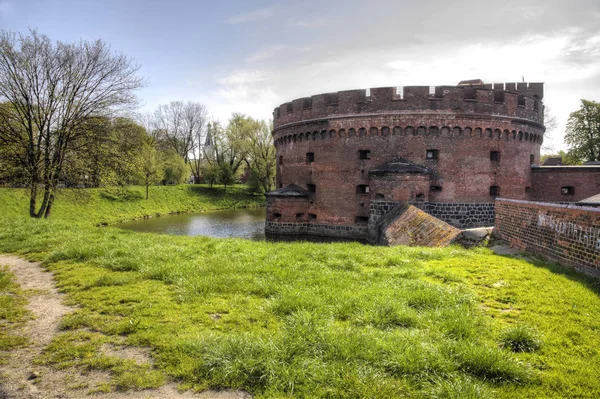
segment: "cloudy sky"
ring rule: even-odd
[[[563,148],[564,124],[570,112],[577,109],[581,98],[600,101],[600,0],[489,1],[485,0],[435,1],[369,0],[222,1],[180,0],[0,0],[0,29],[22,32],[34,28],[56,40],[103,39],[115,49],[136,59],[150,84],[140,92],[144,111],[153,111],[157,105],[174,100],[191,100],[205,103],[213,117],[226,121],[231,112],[242,112],[255,117],[270,118],[274,107],[291,99],[325,92],[366,87],[455,84],[460,80],[480,78],[487,82],[545,81],[545,99],[560,125],[545,142],[558,150]]]

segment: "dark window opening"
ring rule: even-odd
[[[375,195],[375,199],[383,199],[385,198],[384,194],[378,193]]]
[[[439,156],[439,150],[431,149],[426,151],[426,159],[429,160],[438,160]]]
[[[433,191],[442,191],[442,187],[441,186],[433,185],[431,187],[430,185],[430,190]]]
[[[298,213],[297,212],[296,217],[297,222],[298,220],[302,220],[304,218],[305,214],[303,213]]]
[[[518,106],[525,107],[526,103],[525,105],[525,97],[523,95],[519,95],[518,98]]]
[[[306,161],[307,163],[311,163],[314,162],[314,153],[312,152],[308,152],[310,153],[306,153]]]
[[[283,158],[281,155],[279,158],[279,165],[282,165],[283,163]]]
[[[525,190],[526,193],[530,193],[531,189],[530,187],[526,187]]]
[[[288,103],[286,109],[287,107],[286,112],[288,113],[292,113],[293,111],[293,105],[292,103]]]
[[[494,197],[498,196],[499,194],[499,187],[497,186],[491,186],[489,190],[490,195]]]
[[[490,160],[494,162],[499,162],[500,160],[500,152],[498,151],[491,151],[490,154]]]
[[[561,194],[564,195],[574,195],[574,187],[571,186],[561,187]]]
[[[370,150],[359,150],[359,159],[362,160],[369,160],[370,158]]]
[[[416,195],[416,201],[424,201],[425,197],[423,193],[420,193]]]
[[[310,193],[316,193],[316,185],[312,184],[307,184],[307,191]]]
[[[355,223],[358,224],[367,224],[369,218],[364,216],[356,216],[355,219]]]
[[[369,187],[370,186],[362,184],[364,185],[357,185],[356,189],[356,193],[359,194],[368,194],[369,192]]]
[[[497,103],[504,103],[504,91],[494,91],[494,102]]]
[[[318,215],[309,213],[308,215],[308,219],[311,220],[317,220],[317,216]]]
[[[278,221],[280,220],[282,215],[280,214],[282,213],[273,213],[273,220]]]
[[[474,87],[465,87],[464,90],[464,98],[467,100],[475,100],[476,98],[476,92]]]
[[[539,102],[536,98],[534,101],[534,111],[538,111],[539,109]]]
[[[530,164],[534,164],[535,160],[535,158],[534,154],[530,154]]]

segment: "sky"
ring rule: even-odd
[[[103,39],[116,51],[128,55],[140,65],[139,74],[148,79],[148,86],[140,90],[141,112],[151,112],[159,105],[175,100],[196,101],[205,104],[213,118],[226,122],[232,112],[240,112],[256,118],[271,118],[274,107],[293,99],[331,91],[385,86],[454,85],[462,80],[481,79],[487,82],[545,82],[545,103],[557,119],[558,128],[547,134],[544,145],[548,151],[566,149],[563,140],[565,124],[570,112],[577,110],[581,98],[600,102],[600,0],[491,1],[485,0],[426,0],[414,1],[392,0],[297,0],[293,1],[195,0],[0,0],[0,29],[24,33],[33,28],[55,40],[68,41]]]

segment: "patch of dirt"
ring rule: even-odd
[[[200,393],[178,392],[176,384],[170,383],[156,389],[139,391],[89,394],[90,390],[102,385],[111,383],[109,373],[96,371],[85,373],[73,369],[61,370],[35,364],[33,360],[38,357],[58,332],[58,326],[62,317],[75,309],[62,304],[63,294],[59,293],[55,286],[52,273],[45,271],[38,262],[30,262],[15,256],[0,254],[0,265],[6,265],[15,276],[17,282],[28,294],[29,303],[27,307],[34,317],[27,322],[22,332],[29,340],[29,346],[10,351],[8,363],[0,366],[0,399],[45,399],[53,398],[136,399],[140,398],[165,399],[252,399],[251,395],[244,391],[207,391]],[[140,348],[121,346],[105,345],[102,349],[106,355],[134,360],[139,363],[153,363],[149,350]]]

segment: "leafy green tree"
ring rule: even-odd
[[[212,164],[208,162],[204,162],[201,167],[201,174],[205,182],[209,184],[212,189],[213,185],[219,181],[219,166],[216,164]]]
[[[235,182],[235,173],[230,165],[226,163],[224,163],[218,166],[218,182],[224,185],[226,191],[228,185],[233,185]]]
[[[162,184],[181,184],[188,180],[190,174],[189,170],[186,166],[184,159],[171,149],[161,151],[159,150],[158,154],[161,167],[163,171],[163,175]]]
[[[149,197],[149,186],[158,183],[163,179],[164,173],[159,160],[158,153],[155,147],[154,142],[151,137],[146,137],[137,155],[138,171],[139,181],[145,186],[146,196],[147,200]]]
[[[67,154],[76,152],[83,147],[75,144],[81,141],[79,126],[90,117],[108,115],[135,103],[134,91],[146,83],[136,76],[139,66],[126,56],[114,53],[103,41],[82,41],[73,44],[53,41],[33,30],[26,35],[4,31],[0,32],[0,103],[7,103],[11,106],[0,109],[0,143],[20,148],[21,159],[17,160],[26,176],[30,192],[29,199],[29,213],[31,217],[46,218],[50,216],[58,184],[64,168]]]
[[[254,192],[264,192],[271,191],[275,184],[276,164],[276,151],[273,142],[271,131],[270,123],[249,119],[253,127],[248,137],[248,154],[245,161],[250,172],[249,179],[249,188]]]
[[[580,158],[585,161],[600,161],[600,103],[595,102],[582,99],[580,109],[570,114],[567,124],[567,132],[565,136],[565,142],[570,148],[569,152],[575,157]]]

